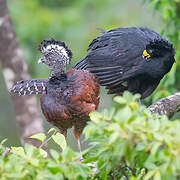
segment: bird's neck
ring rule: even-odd
[[[66,66],[65,62],[58,62],[60,63],[56,63],[53,67],[51,73],[51,78],[52,76],[61,77],[59,78],[64,77],[66,76]]]
[[[61,74],[57,76],[54,76],[54,75],[49,78],[49,80],[50,84],[55,85],[56,85],[60,86],[58,85],[67,80],[67,76],[64,72],[64,74]]]

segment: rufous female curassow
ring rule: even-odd
[[[99,102],[100,87],[98,78],[93,74],[85,70],[81,70],[71,69],[66,72],[66,64],[70,63],[72,57],[72,53],[65,44],[64,42],[58,41],[52,39],[42,41],[39,49],[43,56],[43,57],[39,59],[38,63],[43,63],[47,65],[51,70],[51,76],[47,79],[40,79],[22,80],[18,82],[11,88],[10,92],[14,94],[24,95],[41,94],[40,102],[42,111],[47,121],[56,126],[59,130],[59,132],[66,136],[67,134],[67,129],[74,126],[74,135],[77,140],[79,151],[80,149],[80,144],[79,139],[86,124],[90,120],[89,113],[96,110],[98,106]]]

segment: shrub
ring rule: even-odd
[[[12,147],[9,149],[4,147],[2,142],[0,146],[0,179],[36,180],[45,179],[68,179],[72,180],[91,179],[116,179],[145,180],[152,179],[157,180],[164,179],[162,180],[177,179],[180,177],[180,120],[169,121],[166,116],[152,115],[145,106],[139,106],[136,100],[139,98],[139,94],[134,96],[127,92],[126,91],[122,97],[118,96],[113,99],[117,103],[112,108],[104,110],[101,112],[94,112],[90,114],[91,120],[86,127],[84,131],[85,139],[90,141],[90,147],[83,152],[84,162],[79,161],[80,155],[69,148],[66,144],[64,136],[59,134],[55,129],[50,129],[47,135],[41,133],[30,137],[41,140],[42,144],[39,148],[26,144],[25,147]],[[59,154],[56,150],[50,149],[48,157],[47,154],[41,147],[50,140],[51,139],[61,147],[63,151]],[[12,153],[8,153],[8,151],[12,151]]]
[[[86,139],[91,140],[92,147],[89,151],[89,156],[90,156],[97,160],[98,176],[105,180],[108,176],[129,177],[133,179],[142,179],[146,180],[152,178],[156,180],[163,179],[163,180],[176,179],[178,175],[180,175],[180,122],[177,120],[173,121],[169,121],[166,116],[153,115],[143,106],[139,106],[136,100],[140,97],[137,95],[133,96],[127,92],[126,92],[123,97],[115,97],[114,100],[117,104],[110,109],[102,112],[94,112],[90,114],[91,120],[92,120],[85,129],[85,133]]]

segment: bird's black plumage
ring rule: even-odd
[[[109,90],[109,93],[122,94],[123,90],[128,90],[134,93],[140,93],[142,98],[149,96],[155,89],[165,74],[169,72],[175,60],[174,59],[175,51],[171,43],[157,33],[152,30],[148,28],[140,27],[132,27],[128,28],[120,28],[111,30],[105,33],[93,40],[90,44],[88,50],[90,50],[87,56],[75,65],[74,68],[79,69],[86,69],[93,73],[95,73],[98,77],[102,86],[106,86]],[[128,82],[125,87],[124,82]]]

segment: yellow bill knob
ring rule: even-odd
[[[151,57],[149,53],[145,50],[144,49],[142,56],[142,57],[147,59]]]

